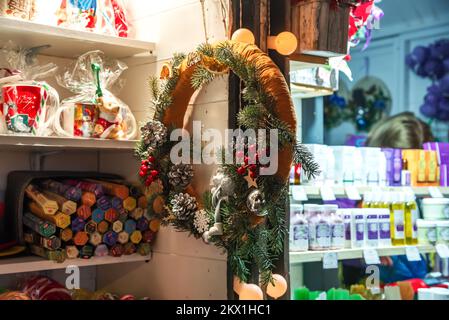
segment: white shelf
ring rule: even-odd
[[[75,58],[84,53],[93,50],[102,50],[108,57],[121,59],[128,58],[135,56],[151,57],[155,49],[155,43],[106,35],[85,31],[74,30],[66,28],[45,25],[38,23],[4,17],[0,17],[0,46],[12,39],[17,44],[26,48],[47,45],[51,45],[51,47],[42,51],[42,54],[52,56],[66,58]]]
[[[127,152],[134,150],[137,142],[136,140],[121,140],[99,139],[70,138],[50,137],[22,136],[18,135],[0,135],[0,150],[34,150],[38,151],[45,150],[47,151],[52,150],[100,150],[126,151]]]
[[[290,264],[297,264],[311,262],[321,262],[326,252],[333,252],[337,253],[338,260],[342,260],[355,259],[363,258],[363,249],[341,249],[343,250],[323,251],[292,252],[290,252]],[[393,247],[376,248],[376,249],[380,257],[385,256],[405,255],[405,250],[406,246],[397,246]],[[421,253],[428,253],[435,252],[434,246],[430,245],[419,245],[415,247],[417,247]]]
[[[136,254],[128,256],[116,257],[106,256],[108,257],[94,257],[90,259],[77,259],[67,260],[62,263],[51,261],[35,256],[30,256],[4,259],[0,259],[0,275],[40,271],[51,270],[64,269],[69,266],[75,266],[82,267],[106,265],[140,262],[147,262],[151,260],[151,256],[143,256]]]
[[[309,199],[320,199],[321,195],[320,190],[322,189],[318,186],[314,186],[300,185],[302,186],[291,185],[290,188],[293,189],[299,187],[303,187]],[[419,197],[430,196],[429,187],[412,187],[413,192],[414,190],[415,195]],[[344,186],[335,186],[331,188],[337,198],[343,198],[347,197],[346,192]],[[380,187],[358,186],[356,188],[359,192],[362,197],[363,193],[371,191]],[[442,194],[449,197],[449,187],[438,187]],[[397,190],[403,187],[381,187],[382,190],[392,190],[390,191]]]

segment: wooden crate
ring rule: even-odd
[[[292,32],[298,37],[298,48],[295,54],[306,54],[325,57],[330,57],[347,55],[348,43],[349,19],[352,0],[339,0],[337,5],[332,5],[333,0],[297,0],[292,2]]]

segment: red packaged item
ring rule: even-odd
[[[49,278],[41,276],[37,276],[29,279],[25,284],[22,291],[26,294],[33,300],[72,300],[70,293],[66,288],[57,282]]]
[[[128,19],[126,10],[123,1],[119,0],[106,0],[99,3],[99,9],[97,28],[98,33],[104,33],[114,35],[120,37],[125,37],[125,38],[129,36],[130,26]]]

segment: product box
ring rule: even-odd
[[[386,182],[388,186],[401,186],[401,182],[402,160],[402,153],[400,149],[387,148],[383,148],[382,151],[385,155],[386,159]]]
[[[435,142],[428,142],[423,145],[424,149],[436,152],[437,160],[439,168],[440,184],[442,186],[449,186],[449,143]]]

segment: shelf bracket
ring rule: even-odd
[[[63,153],[63,151],[52,151],[48,152],[32,152],[30,155],[30,169],[33,171],[41,171],[43,167],[44,161],[46,157],[54,155]]]

